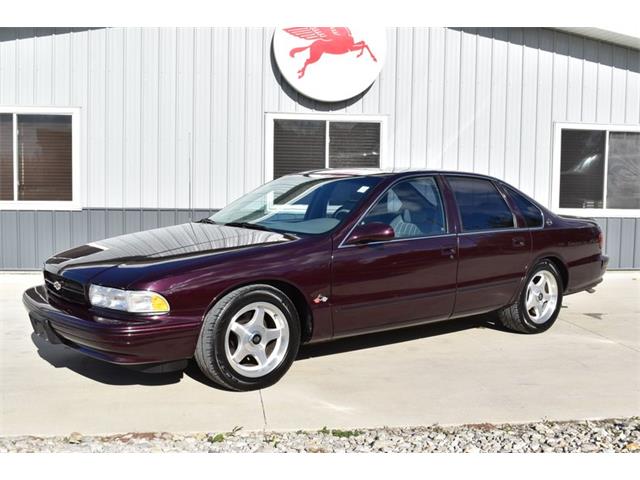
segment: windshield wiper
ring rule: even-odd
[[[244,228],[257,230],[273,232],[274,230],[271,229],[262,225],[248,222],[230,222],[223,224],[226,226]]]
[[[295,239],[299,238],[297,234],[291,232],[283,231],[276,229],[270,228],[263,225],[247,222],[230,222],[223,224],[226,226],[244,228],[263,231],[280,234],[289,239]]]
[[[214,221],[209,218],[204,218],[199,220],[195,223],[201,223],[212,224],[217,225],[218,223]]]

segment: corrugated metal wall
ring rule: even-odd
[[[547,205],[550,201],[552,122],[557,121],[640,124],[640,51],[546,29],[388,29],[388,58],[378,81],[356,101],[327,105],[301,97],[281,80],[270,54],[272,29],[58,29],[20,29],[0,29],[0,105],[53,105],[82,107],[81,148],[83,212],[0,212],[1,269],[36,267],[48,254],[72,244],[121,231],[158,225],[168,215],[178,219],[189,206],[189,156],[193,158],[193,207],[200,209],[218,208],[264,181],[264,112],[321,112],[388,115],[389,161],[398,166],[460,169],[492,174],[514,184]],[[640,267],[640,232],[637,219],[604,219],[613,267]],[[87,217],[86,224],[71,220]]]

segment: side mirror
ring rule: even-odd
[[[390,225],[380,222],[372,222],[372,223],[356,226],[345,243],[348,245],[363,244],[372,242],[389,240],[395,238],[395,233],[393,229]]]

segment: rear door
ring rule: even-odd
[[[401,325],[446,319],[452,314],[455,297],[456,267],[457,262],[455,234],[448,227],[442,198],[437,180],[434,176],[404,178],[391,185],[356,224],[382,222],[391,225],[395,232],[395,239],[361,245],[346,245],[342,242],[335,246],[332,264],[332,292],[331,299],[335,335],[339,336],[361,331],[385,329]]]
[[[458,218],[460,229],[458,236],[458,246],[459,258],[457,282],[458,286],[453,317],[462,316],[487,312],[508,304],[516,292],[525,273],[531,254],[531,245],[530,232],[525,228],[518,228],[518,219],[509,206],[505,198],[490,179],[467,176],[449,175],[446,178],[458,208]]]

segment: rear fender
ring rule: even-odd
[[[518,299],[526,285],[526,281],[531,271],[541,260],[546,259],[552,260],[555,263],[561,264],[561,268],[559,268],[559,272],[562,278],[563,284],[563,294],[566,290],[568,285],[568,270],[565,259],[558,252],[546,252],[533,258],[527,267],[525,274],[520,280],[520,283],[510,302],[515,303]]]

